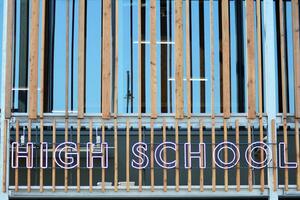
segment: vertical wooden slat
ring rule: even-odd
[[[297,0],[292,0],[292,17],[293,37],[293,50],[294,70],[294,77],[295,97],[295,116],[298,120],[300,117],[300,55],[300,43],[299,24],[299,1]]]
[[[92,192],[93,190],[93,172],[92,168],[90,168],[89,171],[89,192]],[[90,119],[89,124],[89,142],[92,143],[93,143],[93,123],[92,119]],[[92,155],[93,149],[91,144],[89,152],[90,158],[90,165],[91,167],[92,160]]]
[[[256,110],[255,112],[256,106],[255,107],[256,102],[255,81],[255,51],[254,30],[254,4],[253,0],[247,0],[246,3],[246,11],[247,15],[246,19],[247,29],[247,59],[248,77],[248,81],[247,85],[248,89],[248,118],[253,120],[256,116]]]
[[[202,167],[200,169],[200,192],[203,192],[204,190],[204,171]],[[199,132],[200,136],[199,134],[199,139],[200,143],[203,143],[203,123],[204,122],[200,121]],[[201,147],[200,151],[201,161],[202,166],[204,162],[204,148]]]
[[[151,127],[150,136],[150,178],[151,192],[154,192],[154,121],[152,118],[151,120],[150,129]]]
[[[184,117],[183,102],[184,104],[183,91],[183,29],[182,8],[182,0],[176,0],[175,3],[175,83],[176,113],[176,118],[179,119]]]
[[[105,192],[105,168],[102,168],[102,180],[101,178],[102,182],[102,192]],[[105,127],[103,123],[102,128],[102,144],[106,143],[105,142]],[[103,157],[105,161],[106,157],[105,159],[106,154],[105,152],[106,150],[104,147],[104,145],[102,145],[102,149],[103,153],[104,156]]]
[[[176,162],[176,166],[175,179],[175,189],[177,193],[179,190],[179,169],[180,171],[179,166],[179,133],[178,120],[176,120],[175,125],[175,135],[176,151],[175,158]]]
[[[263,123],[261,114],[260,113],[259,123],[259,127],[260,135],[259,133],[260,141],[261,142],[263,142],[263,136],[264,138],[263,131]],[[260,171],[260,189],[262,193],[264,190],[264,168],[262,168]],[[264,151],[260,151],[260,161],[263,163],[264,158]],[[262,167],[263,165],[262,163]]]
[[[236,167],[236,191],[239,192],[240,190],[240,163],[238,160]],[[240,150],[239,139],[239,120],[237,120],[235,121],[236,137],[236,145],[238,150]]]
[[[2,192],[4,192],[5,193],[7,189],[7,163],[6,165],[7,161],[7,130],[9,129],[8,124],[8,120],[4,120],[4,124],[3,137],[3,141],[4,139],[3,144],[3,169],[2,186]]]
[[[117,119],[115,119],[114,122],[114,191],[117,192],[118,190],[118,141],[117,134],[118,134],[117,127],[118,129],[117,124]]]
[[[212,191],[215,192],[216,190],[216,166],[215,162],[212,162]],[[213,152],[215,148],[215,121],[213,117],[212,122],[212,131],[211,129],[212,133],[211,139],[212,141],[212,157],[214,156],[213,153]]]
[[[31,192],[31,169],[29,168],[27,168],[27,192]],[[29,119],[28,124],[28,142],[31,142],[31,119]],[[28,150],[28,157],[31,158],[31,152],[32,154],[30,147]]]
[[[129,151],[130,147],[130,143],[129,136],[130,132],[129,128],[130,130],[130,125],[128,120],[127,119],[126,126],[126,191],[129,192],[130,190],[130,171],[129,167],[130,167],[129,165],[130,155]]]
[[[53,128],[52,145],[52,192],[55,192],[56,188],[56,169],[55,156],[56,140],[56,122],[54,119],[53,124]]]
[[[69,91],[69,58],[69,8],[70,10],[69,4],[69,0],[67,0],[66,3],[66,63],[65,74],[66,72],[65,79],[65,118],[68,118],[68,109]]]
[[[68,190],[68,169],[64,169],[64,191],[67,192]],[[68,142],[68,119],[66,119],[65,122],[65,132],[64,134],[65,138],[65,142]],[[65,150],[65,154],[66,154],[68,150],[67,151],[67,147]],[[65,162],[67,162],[67,158],[65,158]]]
[[[228,170],[226,167],[224,170],[224,186],[226,193],[228,190]],[[227,123],[225,118],[223,122],[224,130],[224,142],[227,142],[228,138],[226,137],[228,137],[227,132]],[[228,152],[227,145],[225,145],[224,154],[224,158],[226,164],[228,161]]]
[[[7,46],[6,47],[6,56],[5,77],[5,118],[10,118],[11,116],[11,111],[12,81],[12,75],[13,55],[13,45],[14,19],[14,15],[15,9],[14,8],[15,2],[16,1],[12,0],[11,1],[7,1],[7,17],[6,44],[2,44]]]
[[[253,182],[252,169],[251,164],[250,166],[251,162],[251,149],[250,147],[248,153],[247,151],[248,155],[248,160],[250,164],[248,165],[248,190],[251,192],[253,189]],[[247,126],[248,132],[248,147],[251,143],[251,124],[252,123],[248,122],[248,128]]]
[[[118,12],[119,0],[115,0],[115,42],[114,40],[115,44],[115,72],[114,89],[114,115],[115,119],[117,117],[118,107],[118,63],[119,65],[118,58],[118,45],[119,41],[118,36],[119,31],[118,30],[118,25],[119,27],[118,20],[119,22],[118,17],[119,13]]]
[[[83,0],[79,1],[79,12],[78,39],[78,118],[83,118],[84,116],[84,109],[85,105],[84,101],[85,97],[85,64],[86,56],[85,52],[86,40],[85,30],[86,24],[86,0]]]
[[[163,171],[163,191],[166,192],[167,192],[167,169],[164,168]],[[166,121],[164,118],[163,123],[163,143],[167,142],[166,141]],[[166,149],[164,149],[163,156],[164,161],[168,160],[167,159],[167,153]],[[166,148],[166,145],[164,145],[164,148]]]
[[[191,74],[191,63],[190,46],[190,42],[191,44],[190,37],[190,1],[188,0],[186,2],[186,40],[186,86],[187,104],[187,115],[189,119],[191,116],[191,80],[190,82]]]
[[[190,119],[188,119],[187,126],[187,143],[191,144],[191,132]],[[191,168],[188,168],[188,192],[191,192],[191,188],[192,178]],[[188,162],[190,162],[190,149],[188,149]],[[191,163],[187,164],[190,166],[191,166]]]
[[[142,12],[141,14],[142,7],[141,0],[138,0],[138,110],[139,118],[141,117],[142,109],[142,60],[141,56],[142,54],[141,50],[142,28],[141,18]]]
[[[40,144],[41,146],[44,140],[44,122],[42,118],[40,121]],[[43,192],[44,190],[44,172],[43,168],[40,168],[40,192]]]
[[[156,65],[156,0],[150,0],[150,46],[150,56],[151,76],[151,116],[152,118],[156,118],[157,116],[157,107],[156,109],[157,101],[156,102],[157,94],[157,88]]]
[[[18,192],[19,188],[19,171],[17,167],[15,170],[15,192]],[[15,138],[16,137],[15,141],[18,142],[19,145],[19,120],[17,120],[16,123],[16,134]],[[18,148],[16,148],[15,155],[18,155]]]
[[[43,118],[44,114],[44,77],[45,61],[44,63],[45,57],[45,37],[46,31],[45,33],[46,26],[45,28],[46,14],[46,1],[42,1],[42,9],[41,34],[41,42],[40,59],[41,60],[40,67],[40,118]]]
[[[277,145],[276,140],[276,126],[275,121],[273,118],[271,123],[272,137],[272,152],[273,168],[273,185],[274,191],[277,191],[277,181],[276,177],[277,171],[277,153],[276,155],[277,150],[276,143]]]
[[[101,3],[103,3],[103,14],[102,19],[103,23],[102,28],[102,47],[103,45],[102,54],[102,106],[102,118],[108,119],[110,117],[111,99],[110,101],[111,93],[111,85],[110,87],[111,81],[111,31],[111,1],[109,0],[105,0]]]
[[[77,146],[78,156],[79,154],[78,159],[77,174],[77,184],[76,191],[79,192],[80,192],[80,140],[81,124],[80,119],[78,119],[77,122]]]
[[[39,0],[32,0],[31,3],[30,27],[30,58],[29,62],[30,68],[30,73],[29,78],[30,76],[29,85],[29,118],[32,119],[36,119],[37,117],[37,98],[38,76],[38,49],[39,37],[38,39],[39,33]]]
[[[229,56],[230,50],[230,42],[229,29],[230,31],[229,22],[229,4],[228,0],[223,0],[222,3],[222,79],[223,99],[223,108],[224,118],[229,118],[230,116],[230,54]]]
[[[139,142],[142,142],[142,122],[140,117],[139,119],[139,123],[138,121],[139,125],[138,124],[139,128],[139,132],[138,134]],[[139,192],[143,191],[142,190],[142,169],[139,169],[139,176],[138,174],[139,178]],[[141,163],[141,160],[140,161]]]
[[[283,129],[284,143],[285,145],[284,154],[286,162],[288,162],[288,145],[287,141],[288,143],[287,127],[287,123],[286,119],[283,119]],[[285,166],[286,168],[284,170],[284,187],[285,191],[288,191],[288,170],[289,170],[286,164]]]
[[[298,126],[299,121],[297,120],[295,120],[295,146],[296,154],[297,170],[297,180],[296,178],[297,191],[299,191],[300,189],[300,160],[299,139],[299,124]]]

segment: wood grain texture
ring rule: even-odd
[[[212,162],[212,191],[215,192],[216,190],[216,166],[215,162]],[[211,149],[212,147],[212,158],[214,157],[213,153],[215,148],[215,141],[216,143],[215,138],[215,120],[213,117],[212,122],[212,130],[211,128],[212,133],[211,140],[212,144]]]
[[[31,168],[27,168],[27,192],[31,192]],[[31,142],[31,131],[32,133],[31,129],[32,123],[31,119],[29,119],[28,124],[28,138],[27,142]],[[32,150],[29,147],[28,152],[28,156],[30,160],[31,156],[31,153],[34,153],[30,151]]]
[[[154,192],[155,180],[154,181],[155,176],[154,171],[154,121],[152,118],[150,124],[150,130],[151,128],[150,133],[150,188],[151,192]]]
[[[277,145],[276,140],[276,124],[274,119],[273,118],[271,123],[272,139],[272,144],[273,142],[272,149],[273,171],[273,185],[274,191],[277,191],[277,177],[276,179],[277,175],[277,152],[276,154],[277,150],[276,143]]]
[[[106,119],[110,118],[111,100],[111,54],[112,50],[111,39],[111,1],[109,0],[104,0],[102,1],[103,5],[103,9],[102,22],[103,20],[102,29],[102,48],[103,46],[102,53],[102,104],[102,118]]]
[[[204,190],[204,170],[201,166],[200,171],[200,192],[203,192]],[[203,123],[204,122],[200,121],[199,135],[199,139],[200,143],[201,143],[205,142],[203,140]],[[201,165],[205,166],[204,165],[204,148],[201,148],[200,152],[201,158]]]
[[[105,192],[106,188],[105,182],[106,178],[106,169],[104,168],[102,168],[102,177],[101,182],[102,180],[101,187],[101,191],[104,192]],[[106,125],[102,124],[102,144],[106,143],[105,142],[105,126]],[[105,161],[106,151],[105,153],[106,149],[104,147],[106,146],[102,145],[103,157]]]
[[[2,185],[2,192],[5,193],[6,193],[7,187],[7,152],[8,154],[7,149],[7,130],[9,129],[8,125],[9,121],[8,120],[4,120],[4,124],[3,137],[4,142],[3,143],[3,166],[2,170],[3,168]],[[30,188],[30,185],[28,185],[27,191],[29,190],[28,188]],[[27,178],[27,183],[29,183],[28,180]]]
[[[240,190],[240,161],[238,161],[236,167],[236,191],[239,192]],[[240,146],[239,131],[239,120],[236,120],[235,122],[236,138],[236,146],[238,150],[240,150]]]
[[[150,86],[151,92],[151,117],[153,118],[157,118],[157,92],[157,77],[156,73],[157,69],[156,52],[156,0],[150,0],[150,47],[150,65],[151,69],[150,70],[151,82]]]
[[[224,189],[226,193],[228,190],[228,169],[226,169],[228,168],[224,169]],[[225,118],[223,122],[224,134],[224,142],[227,142],[228,140],[227,126],[227,122]],[[228,161],[228,148],[227,150],[228,146],[226,145],[223,147],[225,148],[224,151],[224,160],[226,164]]]
[[[44,192],[44,169],[42,168],[40,168],[40,192]],[[40,121],[40,143],[41,145],[44,141],[44,122],[42,118]],[[42,154],[41,156],[43,156]]]
[[[287,123],[286,119],[283,119],[283,132],[285,148],[284,149],[284,153],[285,161],[288,162],[288,138],[287,127]],[[284,170],[284,190],[287,191],[288,191],[288,186],[289,172],[288,172],[289,170],[286,164],[285,166],[286,168]]]
[[[175,115],[177,119],[182,119],[184,116],[184,110],[183,83],[183,53],[183,25],[182,4],[182,0],[176,0],[175,3],[175,97],[176,103],[176,115]]]
[[[114,119],[114,191],[117,192],[118,190],[118,128],[117,119]]]
[[[191,128],[190,119],[188,119],[187,126],[187,143],[191,144]],[[191,192],[192,178],[192,173],[191,168],[192,167],[188,168],[188,183],[187,181],[188,187],[188,192]],[[191,152],[189,147],[188,152],[188,162],[190,162],[191,158]],[[191,166],[191,163],[189,163],[188,166]]]
[[[42,5],[42,9],[41,28],[41,40],[40,59],[41,60],[40,67],[40,118],[43,118],[44,114],[44,88],[45,82],[44,84],[45,78],[44,80],[45,62],[45,38],[46,30],[45,24],[46,18],[46,1],[41,1]]]
[[[248,90],[248,118],[251,119],[255,119],[256,115],[256,102],[255,81],[255,48],[254,27],[254,1],[252,0],[247,0],[246,3],[246,13],[247,35],[247,62],[248,74],[247,72],[248,78],[247,86]]]
[[[262,37],[261,28],[261,3],[262,2],[258,1],[256,3],[256,17],[257,35],[257,53],[258,71],[258,86],[259,104],[259,117],[262,118],[263,106],[263,95],[262,86],[263,88],[262,81],[262,42],[261,35]]]
[[[28,103],[29,109],[29,114],[28,114],[30,119],[36,119],[37,117],[37,100],[38,78],[38,55],[39,49],[38,51],[39,41],[39,0],[32,0],[31,3],[30,27],[30,46],[29,73],[29,105]]]
[[[179,184],[180,186],[179,180],[180,176],[179,159],[179,133],[178,120],[176,120],[175,125],[175,139],[176,149],[175,158],[176,162],[175,181],[175,191],[178,192],[179,192]]]
[[[297,172],[296,185],[297,191],[300,191],[300,157],[299,140],[299,121],[297,120],[295,120],[295,148],[296,154],[297,170],[296,168]]]
[[[249,148],[249,151],[247,153],[249,163],[248,166],[248,188],[249,192],[252,192],[253,190],[253,177],[251,163],[251,148]],[[249,147],[252,141],[251,132],[252,134],[251,128],[251,124],[252,123],[248,122],[248,128],[247,126],[248,132],[248,145]]]
[[[78,163],[76,175],[77,175],[76,178],[76,183],[77,183],[76,187],[76,191],[79,192],[80,192],[80,180],[81,182],[80,177],[80,153],[78,155]],[[80,152],[80,139],[81,127],[81,122],[79,118],[77,121],[77,151]]]
[[[56,169],[55,156],[56,140],[56,122],[57,121],[53,120],[52,131],[52,192],[55,192],[56,190]]]
[[[91,168],[89,168],[89,192],[92,192],[93,190],[93,169]],[[93,143],[93,123],[92,119],[90,119],[89,124],[89,142],[92,143]],[[91,167],[93,160],[92,162],[93,157],[92,159],[93,150],[93,146],[91,145],[90,144],[89,154],[90,158],[89,163],[90,161],[90,165]]]
[[[17,167],[15,170],[15,192],[18,192],[19,190],[19,170]],[[16,132],[15,137],[16,137],[15,141],[19,143],[19,120],[17,120],[16,123]],[[19,155],[18,154],[19,149],[17,148],[16,147],[15,154],[15,155]]]
[[[68,169],[64,169],[64,191],[67,192],[68,192],[68,184],[69,180],[68,171],[69,171]],[[67,118],[65,121],[65,127],[64,136],[65,142],[68,142],[69,126],[68,124],[69,122]],[[67,154],[68,148],[65,148],[65,154]],[[65,156],[65,161],[67,164],[67,159]]]
[[[114,60],[115,58],[115,73],[114,90],[114,115],[115,119],[117,117],[118,109],[118,79],[119,57],[118,53],[119,39],[118,35],[119,31],[119,11],[119,0],[115,0],[115,36],[115,55]]]
[[[139,123],[138,121],[139,125],[137,126],[139,126],[138,130],[139,132],[138,134],[139,142],[142,142],[142,122],[141,118],[138,119]],[[142,192],[142,182],[143,184],[142,173],[143,173],[142,169],[139,169],[139,176],[138,174],[139,178],[139,192]],[[141,158],[140,161],[141,162],[142,162]],[[142,154],[138,155],[141,156],[141,155]]]
[[[167,192],[167,169],[164,168],[163,171],[163,191],[166,192]],[[167,140],[166,129],[166,121],[164,118],[163,123],[163,142],[164,144]],[[163,152],[163,158],[165,162],[167,159],[167,154],[166,145],[164,145],[164,149],[165,148]]]

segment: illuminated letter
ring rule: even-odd
[[[87,145],[87,164],[87,168],[93,168],[93,163],[95,158],[99,158],[101,161],[101,167],[104,168],[108,168],[108,144],[106,142],[102,143],[100,143],[99,147],[95,147],[95,144],[88,142]],[[104,154],[103,152],[105,149],[105,159],[103,158]],[[98,148],[98,151],[94,151],[97,150]]]
[[[176,160],[175,160],[171,162],[166,162],[166,161],[162,159],[162,154],[163,150],[169,148],[175,151],[176,151],[176,144],[171,142],[164,142],[157,146],[156,150],[155,151],[155,159],[158,165],[163,168],[167,169],[171,169],[176,167]]]
[[[271,152],[271,148],[266,144],[263,142],[255,142],[248,146],[245,152],[245,157],[248,164],[252,167],[257,169],[261,169],[265,167],[270,163],[272,156]],[[253,159],[252,154],[252,152],[256,149],[261,149],[265,154],[265,159],[262,161],[257,162],[257,161]],[[249,162],[249,158],[250,156],[251,163]],[[249,153],[249,151],[251,147],[251,151]]]
[[[285,144],[284,142],[280,142],[279,145],[279,167],[282,168],[297,168],[297,163],[295,162],[287,162],[286,160],[285,151],[286,149]],[[282,158],[283,156],[283,160]]]
[[[77,146],[75,143],[71,142],[65,142],[58,145],[55,150],[55,155],[54,159],[57,165],[62,168],[67,169],[71,169],[76,167],[77,165],[78,167],[78,157]],[[65,152],[65,160],[62,159],[62,152]],[[74,158],[75,156],[75,160]],[[58,157],[58,161],[57,159]]]
[[[199,151],[195,152],[191,152],[191,144],[189,143],[185,143],[184,146],[184,154],[185,168],[191,168],[191,164],[192,158],[198,159],[199,161],[199,168],[206,168],[206,156],[205,152],[206,148],[204,143],[199,143],[198,148],[199,146]]]
[[[147,151],[147,144],[146,144],[142,142],[137,142],[139,143],[135,143],[132,147],[132,151],[133,155],[137,157],[138,158],[138,162],[133,159],[132,160],[131,164],[133,168],[138,169],[143,169],[147,167],[149,162],[149,160],[148,156],[143,152]]]
[[[236,146],[236,145],[231,142],[226,141],[228,142],[223,142],[217,145],[214,150],[213,153],[213,159],[216,165],[221,168],[224,169],[229,169],[235,166],[238,162],[240,158],[240,154],[239,150]],[[220,152],[225,148],[229,149],[233,154],[233,157],[231,161],[229,162],[224,162],[220,157]]]
[[[48,144],[47,142],[43,142],[41,143],[40,154],[40,166],[41,168],[46,169],[48,166]]]
[[[28,142],[26,146],[26,151],[20,151],[19,143],[15,142],[13,142],[12,145],[12,168],[18,168],[19,166],[19,158],[25,158],[26,160],[26,167],[28,168],[32,168],[33,166],[33,144],[32,142]],[[17,155],[15,155],[15,149],[18,149]],[[29,155],[29,149],[31,153]],[[25,148],[25,147],[21,147],[21,148]]]

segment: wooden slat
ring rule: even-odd
[[[53,124],[53,128],[52,145],[52,192],[55,192],[56,188],[56,169],[55,156],[56,140],[56,122],[54,119]]]
[[[114,37],[115,37],[114,41],[115,47],[115,72],[114,89],[114,115],[115,119],[117,117],[118,107],[118,63],[119,65],[118,58],[118,45],[119,41],[118,36],[119,31],[118,30],[119,25],[118,21],[119,22],[118,18],[119,12],[118,13],[119,0],[115,0],[115,33],[116,33]]]
[[[141,0],[138,0],[138,112],[139,118],[141,118],[142,108],[142,60],[141,56],[142,54],[141,50],[142,32],[142,22],[141,24],[142,17],[141,19],[142,12],[141,14],[142,7]]]
[[[15,170],[15,192],[18,192],[19,190],[19,171],[17,167]],[[15,138],[16,137],[15,141],[19,143],[19,120],[17,120],[16,123],[16,134]],[[15,153],[16,157],[18,154],[18,150],[20,149],[16,148]]]
[[[29,168],[27,168],[27,192],[31,192],[31,169]],[[28,125],[28,142],[31,142],[31,121],[29,118]],[[28,150],[28,156],[30,160],[31,157],[31,152],[32,154],[30,147]]]
[[[41,34],[41,42],[40,59],[41,60],[40,67],[40,118],[43,118],[44,114],[44,77],[45,61],[44,63],[45,57],[45,30],[46,12],[46,1],[42,1],[42,9]]]
[[[187,126],[187,143],[191,144],[191,130],[190,119],[188,119]],[[192,192],[191,191],[192,177],[191,168],[188,168],[188,192]],[[190,153],[191,153],[189,149],[188,151],[188,162],[190,162]],[[191,163],[187,164],[190,166],[191,166]]]
[[[105,186],[106,188],[105,183],[105,172],[106,172],[105,168],[102,168],[102,180],[101,178],[102,182],[102,192],[105,192]],[[106,143],[105,142],[105,127],[103,123],[102,128],[102,144]],[[103,157],[104,159],[103,160],[107,159],[105,158],[106,152],[105,154],[106,148],[105,150],[104,145],[102,145]]]
[[[262,168],[260,171],[260,188],[261,192],[264,192],[264,182],[265,184],[264,178],[265,180],[264,175],[264,168]],[[263,131],[263,122],[261,116],[259,119],[259,127],[260,135],[259,133],[260,141],[260,142],[264,142],[263,139],[264,138]],[[260,151],[260,161],[263,163],[264,160],[264,151]],[[263,165],[262,163],[262,167]]]
[[[40,121],[40,144],[41,146],[44,141],[44,122],[42,118]],[[43,168],[40,168],[40,192],[43,192],[44,190],[44,172]],[[44,157],[43,159],[45,159]]]
[[[68,169],[64,169],[64,191],[67,192],[68,190]],[[65,123],[65,132],[64,134],[65,138],[65,142],[68,142],[68,127],[69,129],[68,125],[68,121],[66,118]],[[67,149],[66,147],[65,149],[65,154],[66,154],[68,150]],[[65,162],[67,162],[67,158],[65,158]]]
[[[67,0],[66,3],[66,63],[65,74],[66,72],[65,79],[65,118],[68,118],[68,109],[69,91],[69,57],[69,11],[70,9],[69,2],[71,2]]]
[[[30,27],[30,55],[29,64],[30,68],[29,73],[30,73],[29,78],[30,78],[29,83],[29,118],[32,119],[36,119],[37,117],[37,98],[38,76],[38,55],[39,49],[38,51],[39,35],[39,0],[32,0],[31,3]]]
[[[203,168],[200,168],[200,192],[203,192],[204,190],[204,172]],[[200,143],[203,143],[203,123],[204,122],[200,121],[199,135],[199,139]],[[204,148],[201,148],[200,152],[201,158],[201,163],[203,166],[204,160]]]
[[[250,164],[248,165],[248,188],[249,192],[253,191],[253,182],[252,169],[251,164],[250,166],[251,162],[251,149],[250,147],[248,153],[247,151],[248,155],[248,160]],[[248,122],[248,146],[251,145],[252,138],[251,137],[251,124],[252,123]]]
[[[228,169],[226,169],[228,168],[224,169],[224,188],[227,193],[228,189]],[[227,123],[225,118],[223,122],[224,130],[224,142],[227,142],[228,140],[227,127]],[[225,145],[224,150],[224,160],[226,164],[228,161],[228,152],[227,145]]]
[[[180,170],[179,165],[179,133],[178,120],[176,120],[175,125],[175,135],[176,151],[175,157],[176,161],[176,165],[175,180],[175,188],[176,192],[179,192],[179,175],[180,177],[179,170]]]
[[[191,116],[191,80],[190,82],[191,74],[191,63],[190,46],[190,42],[191,44],[190,37],[190,1],[186,1],[186,39],[186,77],[186,83],[187,107],[187,115],[189,119]]]
[[[299,139],[299,121],[297,120],[295,120],[295,148],[296,154],[297,170],[297,176],[296,180],[297,190],[298,192],[300,189],[300,160]]]
[[[103,46],[102,53],[102,118],[108,119],[109,117],[110,119],[111,98],[110,100],[111,94],[111,51],[111,1],[109,0],[104,0],[102,1],[103,5],[103,9],[102,22],[103,20],[102,29],[102,48]]]
[[[224,118],[229,118],[230,116],[230,39],[229,32],[230,28],[229,23],[229,4],[228,0],[223,0],[222,3],[222,54],[222,79],[223,99],[223,110]]]
[[[239,192],[240,190],[240,161],[238,161],[236,167],[236,191]],[[239,120],[237,120],[235,121],[236,137],[236,145],[238,150],[240,150],[239,139]]]
[[[276,176],[277,172],[277,153],[276,155],[277,150],[276,143],[277,145],[276,140],[276,126],[275,121],[273,118],[271,123],[272,139],[272,152],[273,168],[273,185],[274,191],[277,191],[277,180]]]
[[[286,162],[288,162],[288,142],[287,127],[287,123],[286,119],[283,119],[283,128],[284,144],[285,144],[284,155]],[[288,191],[288,170],[289,170],[286,164],[285,166],[286,168],[284,170],[284,187],[285,191]]]
[[[299,24],[299,1],[297,0],[292,0],[292,17],[293,37],[293,48],[294,70],[294,77],[295,97],[295,116],[298,120],[300,117],[300,55],[300,43]]]
[[[184,103],[183,90],[183,29],[182,8],[182,0],[176,0],[175,3],[175,88],[176,108],[176,118],[179,119],[183,118],[184,116],[183,103]]]
[[[118,190],[118,134],[117,127],[118,129],[117,124],[117,119],[115,119],[114,122],[114,191],[117,192]]]
[[[89,170],[89,192],[92,192],[93,190],[93,169],[91,168]],[[90,119],[89,124],[89,142],[92,143],[93,143],[93,123],[92,119]],[[92,155],[93,149],[91,144],[89,152],[90,158],[90,165],[91,167],[92,160]]]
[[[9,123],[8,120],[4,120],[4,124],[3,137],[3,164],[2,162],[3,166],[3,170],[2,183],[2,192],[5,193],[7,189],[7,130],[9,129],[8,124]]]
[[[76,180],[77,184],[76,191],[79,192],[80,192],[80,138],[81,126],[81,122],[79,118],[77,121],[77,152],[79,152],[78,155],[78,159],[77,174]]]
[[[13,45],[14,19],[14,15],[15,9],[14,8],[15,2],[16,1],[12,0],[11,1],[7,1],[7,17],[6,44],[2,44],[7,46],[6,47],[6,56],[5,77],[5,118],[10,118],[11,116],[11,111],[12,81],[12,75],[13,55]]]
[[[78,21],[79,19],[78,32],[78,118],[83,118],[84,116],[84,110],[85,104],[84,100],[85,94],[85,64],[86,56],[85,52],[86,40],[85,30],[86,24],[86,2],[85,0],[81,0],[80,2],[79,0],[79,16]]]
[[[151,116],[152,118],[156,118],[157,116],[157,107],[156,109],[157,103],[157,99],[156,101],[157,95],[157,83],[156,66],[157,68],[156,61],[156,0],[150,0],[150,46],[150,58],[151,74],[150,72],[151,80]]]
[[[216,190],[216,166],[215,162],[212,162],[212,191],[215,192]],[[213,152],[215,148],[215,120],[213,117],[212,122],[212,131],[211,129],[212,133],[211,139],[212,141],[212,157],[214,156],[213,153]]]
[[[139,119],[139,123],[138,121],[139,125],[138,124],[139,128],[139,132],[138,134],[139,142],[142,142],[142,122],[140,117]],[[139,169],[139,176],[138,174],[139,178],[139,192],[142,192],[142,169]],[[141,163],[141,160],[140,161]]]
[[[247,0],[246,3],[246,9],[247,15],[246,19],[247,29],[247,59],[248,77],[248,81],[247,85],[248,89],[248,118],[253,120],[256,116],[256,102],[255,81],[255,51],[254,30],[254,4],[253,0]]]
[[[164,168],[163,171],[163,191],[166,192],[167,192],[167,169]],[[163,143],[165,143],[167,139],[166,138],[166,121],[164,118],[163,123]],[[163,154],[163,158],[165,162],[167,160],[167,156],[166,145],[164,145],[164,149],[165,147]]]
[[[129,136],[130,132],[130,125],[128,120],[127,119],[126,126],[126,191],[129,192],[130,190],[130,168],[129,164],[130,156],[130,140]]]
[[[154,170],[154,121],[155,120],[151,119],[150,128],[151,128],[150,135],[150,178],[151,192],[154,192],[154,175],[155,177]]]

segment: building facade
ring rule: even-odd
[[[239,198],[283,199],[300,197],[300,159],[299,136],[300,100],[300,63],[299,0],[242,0],[32,0],[4,0],[0,3],[1,11],[1,104],[0,172],[0,199],[37,198],[200,198]]]

